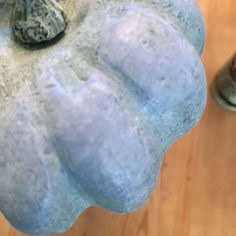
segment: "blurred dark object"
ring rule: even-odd
[[[212,91],[214,97],[219,104],[220,105],[224,108],[231,111],[236,111],[236,52],[233,56],[218,73],[215,80],[213,84]]]

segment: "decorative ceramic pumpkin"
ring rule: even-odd
[[[206,86],[204,72],[199,56],[204,45],[204,26],[200,12],[193,0],[150,0],[142,1],[114,0],[80,1],[68,0],[59,2],[68,14],[69,23],[64,37],[59,41],[44,48],[30,47],[23,47],[15,43],[11,28],[8,24],[10,17],[8,12],[14,8],[10,3],[3,6],[9,10],[1,11],[0,40],[0,210],[14,227],[28,234],[48,234],[62,232],[69,228],[86,208],[97,205],[117,213],[131,212],[145,202],[152,192],[155,185],[164,152],[177,138],[192,128],[203,113],[206,97]]]

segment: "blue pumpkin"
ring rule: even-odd
[[[126,213],[134,210],[145,202],[151,194],[156,183],[163,155],[170,144],[193,127],[201,117],[206,103],[206,86],[204,70],[199,56],[204,44],[204,24],[198,8],[193,0],[186,1],[178,0],[149,0],[143,1],[113,0],[102,0],[96,1],[83,0],[65,3],[64,8],[70,20],[65,36],[53,46],[37,50],[31,50],[15,45],[9,25],[0,25],[0,205],[0,209],[12,225],[21,231],[31,234],[49,234],[62,232],[68,229],[86,208],[97,205],[117,213]]]

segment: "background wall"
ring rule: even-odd
[[[126,215],[115,215],[99,208],[90,208],[81,216],[77,222],[64,236],[236,236],[236,113],[224,111],[217,105],[209,95],[206,112],[197,127],[174,144],[166,154],[158,184],[152,196],[146,204],[134,213]],[[203,61],[206,69],[208,80],[209,87],[216,72],[233,53],[236,48],[236,0],[198,0],[206,20],[207,30],[207,42],[203,56]],[[24,236],[9,225],[0,214],[0,236]]]

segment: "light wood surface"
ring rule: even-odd
[[[226,111],[220,108],[209,94],[206,112],[196,128],[176,142],[168,151],[164,160],[159,181],[154,193],[147,203],[134,213],[125,215],[115,215],[99,208],[90,208],[79,218],[77,222],[64,236],[236,236],[236,113]],[[208,80],[208,85],[210,85],[216,72],[233,53],[236,48],[236,0],[198,0],[206,20],[207,30],[207,42],[203,56],[203,61],[206,69]],[[0,236],[24,236],[12,228],[2,216],[0,216]]]

